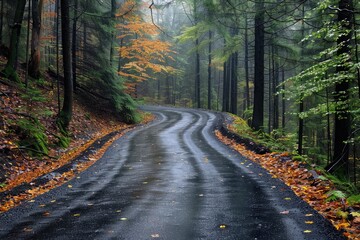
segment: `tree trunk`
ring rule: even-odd
[[[269,56],[268,63],[268,133],[270,134],[272,130],[272,117],[273,110],[272,91],[272,80],[273,82],[272,75],[272,59],[271,46],[269,46],[268,49],[268,58]]]
[[[274,104],[273,123],[273,129],[275,129],[275,130],[279,128],[279,98],[277,94],[279,82],[279,66],[275,58],[275,54],[277,54],[277,50],[276,52],[273,45],[272,47],[272,59],[273,85],[273,98]]]
[[[303,136],[304,126],[304,122],[303,118],[299,117],[298,128],[298,147],[297,151],[299,155],[302,155],[303,153]],[[302,113],[304,110],[304,103],[302,99],[301,98],[299,105],[299,113]]]
[[[61,0],[61,20],[62,40],[63,56],[64,78],[64,95],[63,106],[58,119],[58,125],[62,130],[66,130],[68,127],[72,117],[73,95],[72,69],[72,63],[71,65],[72,60],[71,55],[71,40],[70,27],[69,4],[69,0]]]
[[[245,24],[244,43],[244,58],[245,64],[244,62],[245,72],[245,79],[246,83],[245,92],[245,96],[244,113],[250,106],[250,92],[249,81],[250,83],[249,74],[249,51],[248,34],[248,30],[247,15],[245,18]]]
[[[77,67],[77,33],[78,9],[78,0],[74,0],[74,12],[72,30],[72,49],[71,47],[72,53],[72,74],[73,88],[74,92],[76,92],[77,82],[77,71],[76,73]]]
[[[20,81],[16,72],[17,65],[18,51],[19,44],[20,40],[21,27],[24,13],[25,10],[26,0],[18,0],[17,2],[15,14],[14,18],[14,22],[12,26],[12,30],[10,38],[10,50],[9,48],[10,53],[6,66],[3,72],[4,76],[18,82]]]
[[[195,45],[196,47],[196,59],[195,76],[195,96],[196,100],[195,100],[197,104],[197,108],[201,108],[201,104],[200,87],[200,61],[199,46],[199,39],[196,39]]]
[[[3,23],[4,7],[4,0],[1,0],[0,11],[0,46],[2,45],[3,37]]]
[[[41,26],[42,21],[41,17],[43,5],[43,0],[32,0],[32,14],[33,24],[31,42],[31,53],[29,63],[29,71],[28,69],[29,76],[36,79],[40,78],[40,64],[41,60],[40,51]]]
[[[346,79],[341,82],[336,84],[335,87],[334,99],[337,104],[335,111],[334,134],[334,152],[332,162],[325,168],[330,172],[338,171],[340,175],[348,176],[349,144],[345,143],[350,137],[350,126],[351,124],[348,104],[350,83],[351,79]],[[347,30],[346,34],[340,35],[337,41],[339,48],[336,54],[339,56],[343,54],[351,54],[350,43],[351,45],[353,16],[353,5],[352,0],[339,0],[338,21],[340,23],[343,30]],[[344,64],[336,67],[336,73],[343,74],[349,71],[349,67]]]
[[[113,29],[111,32],[111,36],[110,51],[110,65],[111,67],[113,63],[114,53],[114,46],[116,38],[115,33],[115,28],[116,10],[116,0],[111,0],[111,17],[114,22]]]
[[[195,43],[195,49],[196,47],[195,56],[196,60],[195,65],[195,100],[197,108],[201,108],[201,104],[200,87],[200,61],[199,44],[199,40],[200,39],[196,38]],[[197,16],[197,1],[194,1],[194,20],[196,25],[198,21]]]
[[[238,53],[236,52],[234,53],[233,53],[230,59],[231,63],[231,70],[230,68],[231,74],[231,95],[230,100],[231,98],[230,107],[230,112],[234,114],[237,114],[237,97],[238,91],[237,86],[238,82],[237,77],[238,56]]]
[[[254,104],[253,109],[252,128],[256,130],[262,130],[264,121],[264,1],[260,0],[255,3],[256,14],[255,17],[255,65],[254,72],[255,70],[254,77]]]
[[[282,92],[283,90],[282,99],[282,127],[283,131],[285,130],[286,122],[286,118],[285,116],[286,112],[286,108],[285,91],[285,83],[284,85],[285,79],[285,71],[283,66],[282,68]]]
[[[208,109],[211,109],[212,93],[212,66],[211,68],[212,60],[212,31],[209,31],[209,44],[208,48],[209,52],[208,59]]]

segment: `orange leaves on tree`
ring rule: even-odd
[[[142,5],[139,4],[134,1],[130,0],[125,2],[119,10],[117,16],[121,18],[121,23],[117,24],[116,27],[119,32],[118,38],[121,44],[118,50],[121,63],[118,74],[128,80],[125,84],[129,93],[134,93],[137,83],[145,81],[154,78],[153,73],[157,74],[158,73],[173,74],[176,70],[167,64],[168,60],[173,60],[169,54],[174,53],[171,49],[171,44],[167,42],[157,39],[158,33],[159,33],[157,27],[152,23],[145,20],[140,13]]]

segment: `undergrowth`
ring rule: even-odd
[[[319,163],[320,160],[312,159],[304,155],[298,155],[296,151],[296,134],[289,134],[285,135],[278,131],[274,131],[270,134],[265,133],[262,131],[254,131],[248,124],[245,120],[235,115],[231,115],[233,118],[233,122],[231,125],[232,130],[243,137],[262,145],[267,147],[273,152],[288,152],[291,154],[292,160],[296,161],[305,162],[309,163],[309,167],[314,163]],[[331,201],[338,199],[346,199],[350,205],[360,203],[360,197],[359,190],[354,184],[350,182],[346,179],[341,179],[338,177],[330,174],[326,172],[320,164],[316,168],[318,172],[321,172],[322,176],[319,176],[324,180],[328,180],[332,182],[336,186],[337,190],[328,193],[328,200]]]

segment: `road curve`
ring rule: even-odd
[[[225,146],[217,140],[213,133],[214,127],[222,119],[220,114],[206,111],[160,107],[145,107],[157,116],[157,120],[150,124],[136,129],[115,142],[98,162],[70,182],[18,207],[0,215],[0,239],[175,239],[297,239],[343,239],[341,235],[333,229],[329,223],[293,194],[290,189],[278,180],[274,179],[261,168]],[[313,221],[315,224],[306,224],[305,221]],[[288,210],[288,214],[280,213]]]

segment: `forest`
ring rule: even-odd
[[[1,119],[3,138],[8,137],[15,132],[11,126],[27,136],[29,140],[18,144],[43,156],[47,156],[49,143],[44,134],[46,129],[40,121],[52,115],[57,131],[53,137],[63,146],[68,146],[71,136],[70,124],[74,119],[74,97],[96,105],[100,109],[104,109],[123,122],[131,124],[142,120],[137,108],[141,104],[156,104],[205,109],[227,112],[238,116],[275,150],[289,152],[298,158],[320,167],[356,185],[358,181],[360,148],[359,120],[360,79],[359,46],[360,2],[351,0],[301,1],[284,0],[280,1],[204,0],[73,0],[69,1],[51,0],[20,0],[16,1],[0,0],[0,22],[1,84],[19,89],[28,101],[26,106],[17,106],[13,113],[21,116],[20,120]],[[35,106],[41,107],[45,90],[57,104],[50,109],[34,110]],[[5,105],[12,99],[2,87],[2,114],[9,110]],[[0,151],[5,152],[12,149],[12,143],[3,139]]]

